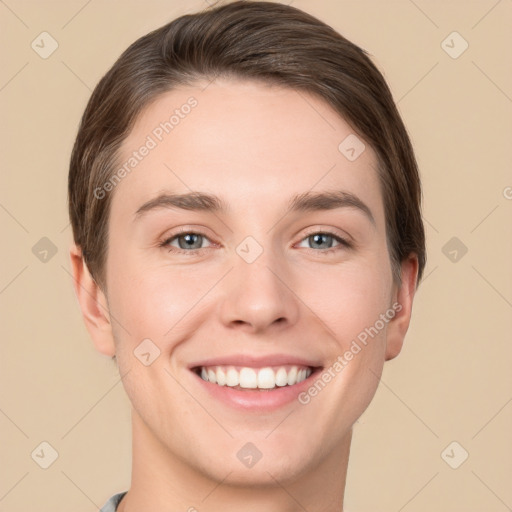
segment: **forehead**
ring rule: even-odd
[[[118,168],[125,167],[127,175],[115,186],[113,208],[125,213],[162,192],[184,193],[197,190],[215,194],[223,198],[233,209],[260,206],[271,210],[273,203],[279,209],[294,195],[317,190],[344,190],[363,198],[365,203],[369,203],[377,218],[383,215],[377,172],[377,162],[373,150],[355,135],[351,126],[323,101],[305,92],[249,81],[218,80],[209,84],[205,82],[173,90],[158,97],[142,112],[121,148],[118,159]]]

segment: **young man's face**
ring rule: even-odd
[[[351,427],[368,405],[375,392],[384,362],[398,354],[408,325],[417,267],[414,258],[402,264],[402,288],[394,285],[386,239],[384,207],[373,149],[354,138],[352,128],[322,101],[302,92],[255,83],[223,80],[173,91],[158,98],[139,118],[120,155],[119,168],[137,152],[127,174],[114,189],[111,206],[106,273],[106,301],[110,321],[92,333],[99,351],[115,355],[134,412],[134,446],[157,466],[163,459],[217,480],[242,483],[285,482],[316,471],[320,464],[332,463],[332,468],[348,451]],[[226,209],[179,208],[169,197],[195,192],[217,196]],[[338,203],[326,199],[308,203],[312,208],[294,209],[294,201],[322,193],[338,193]],[[217,383],[202,380],[201,373],[217,378]]]

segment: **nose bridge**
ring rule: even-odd
[[[270,245],[270,237],[265,237],[265,242],[261,243],[254,238],[249,236],[238,245],[233,256],[233,270],[227,278],[224,300],[222,307],[222,319],[225,324],[242,324],[253,331],[265,329],[275,323],[294,323],[298,315],[298,307],[296,299],[286,284],[286,275],[284,261],[280,256],[278,251],[274,251]]]

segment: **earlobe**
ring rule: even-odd
[[[392,303],[396,313],[392,320],[389,322],[387,332],[385,361],[393,359],[400,353],[409,325],[411,317],[413,301],[416,289],[416,283],[418,272],[418,260],[416,255],[411,254],[408,259],[404,260],[401,265],[401,275],[402,281],[400,287],[396,290],[394,299]]]
[[[113,356],[115,353],[115,347],[113,339],[110,317],[106,296],[91,275],[84,261],[80,247],[72,244],[70,251],[70,255],[75,293],[79,303],[86,327],[90,335],[97,350],[104,355]]]

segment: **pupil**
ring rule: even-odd
[[[183,235],[183,237],[185,240],[185,246],[189,248],[194,245],[195,239],[195,238],[199,237],[199,235],[193,234],[185,234],[187,235]]]
[[[322,243],[322,239],[326,240],[324,239],[328,236],[330,235],[320,234],[315,234],[317,235],[313,235],[313,240],[315,244],[317,243],[321,245]]]

